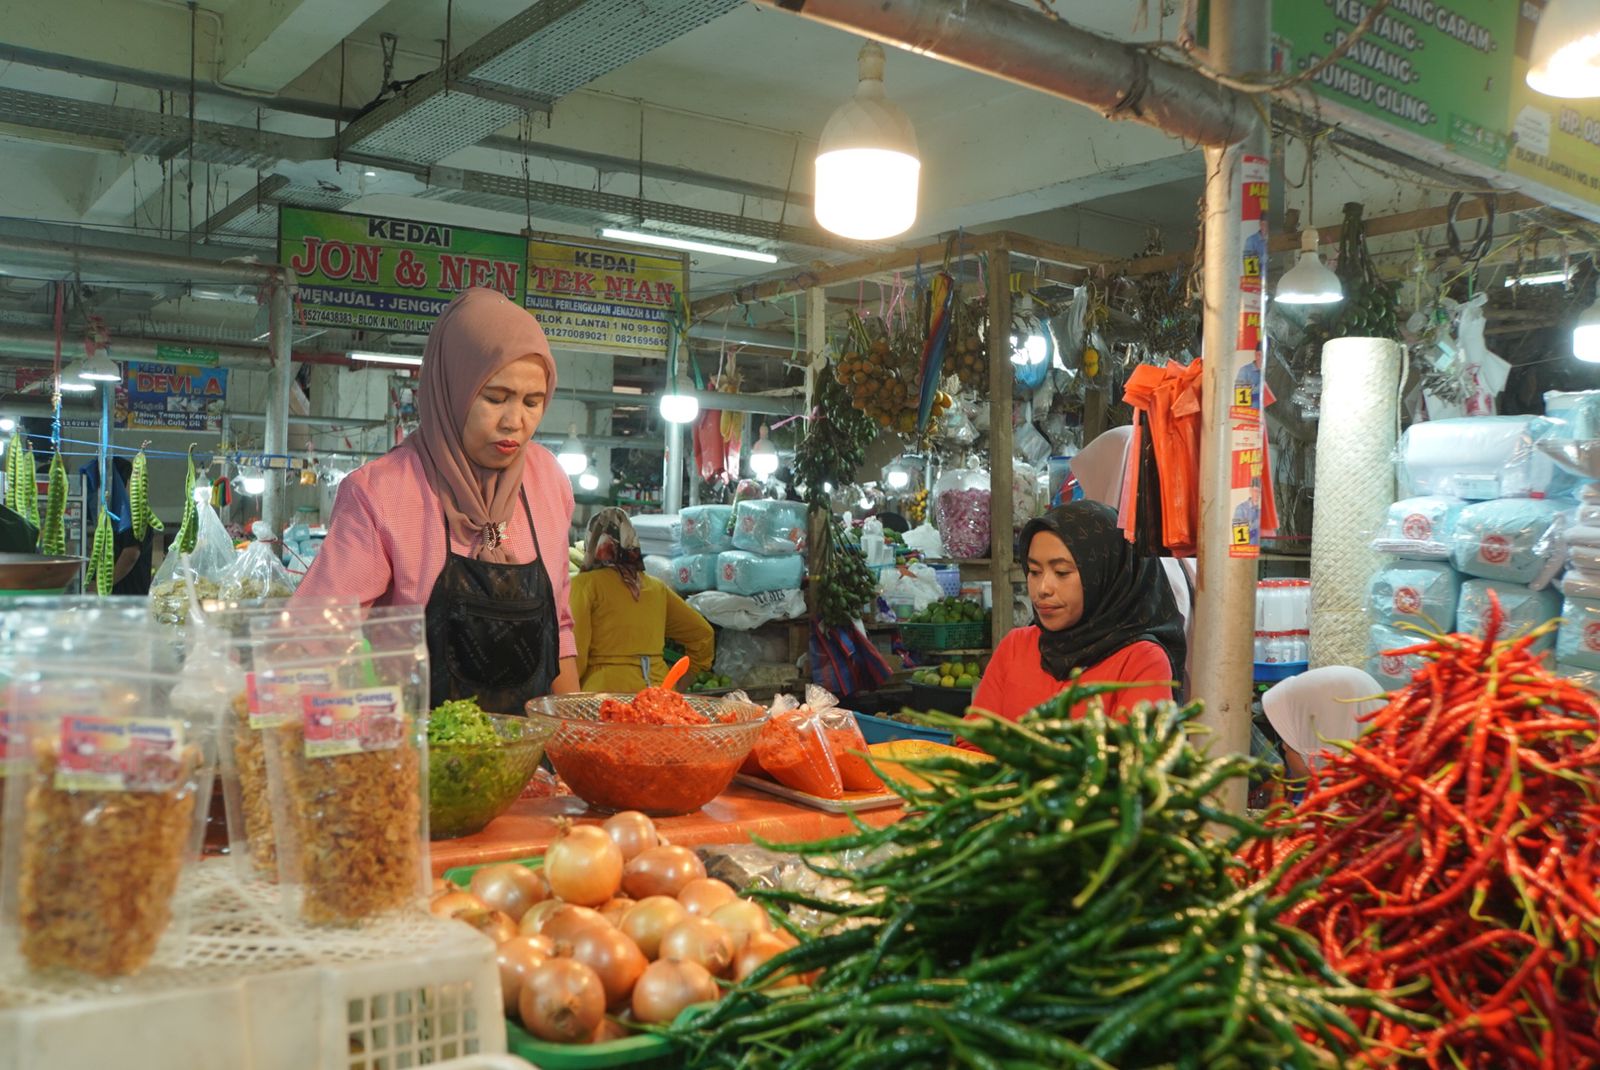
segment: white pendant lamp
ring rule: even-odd
[[[597,474],[587,468],[578,478],[578,484],[581,490],[588,492],[592,492],[598,489],[600,485],[600,480]]]
[[[1600,363],[1600,297],[1597,301],[1582,313],[1573,332],[1573,345],[1574,355],[1580,360],[1593,363]]]
[[[570,424],[569,429],[569,436],[561,446],[557,454],[557,460],[564,472],[570,476],[577,476],[586,471],[589,463],[587,453],[578,437],[576,424]]]
[[[699,412],[699,403],[692,391],[692,386],[680,368],[675,376],[670,378],[667,391],[660,397],[659,410],[662,417],[669,422],[677,424],[688,424],[695,420]]]
[[[82,362],[78,374],[81,379],[95,383],[106,382],[120,382],[122,378],[121,368],[110,356],[108,350],[100,348]]]
[[[1313,227],[1309,227],[1302,233],[1301,256],[1296,265],[1282,276],[1277,285],[1276,299],[1287,304],[1326,304],[1340,301],[1344,297],[1342,284],[1337,275],[1321,261],[1318,251],[1318,231]]]
[[[822,228],[849,239],[866,241],[887,239],[906,232],[916,220],[921,166],[914,129],[907,115],[885,96],[883,78],[886,55],[876,42],[866,42],[858,55],[859,82],[855,95],[836,110],[823,130],[815,163],[815,215]]]
[[[781,465],[777,449],[767,436],[769,428],[763,423],[757,442],[751,448],[749,463],[752,473],[757,477],[764,480],[772,477]]]
[[[1593,0],[1548,0],[1541,14],[1533,40],[1527,84],[1537,92],[1553,97],[1570,99],[1600,97],[1600,5]]]
[[[94,391],[96,387],[95,383],[83,377],[84,360],[80,358],[70,364],[61,371],[59,382],[59,388],[62,392],[71,393],[86,393]]]

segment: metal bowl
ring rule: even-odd
[[[0,596],[22,596],[32,594],[59,594],[78,576],[86,562],[85,558],[73,556],[57,556],[22,553],[0,553]]]
[[[658,725],[606,722],[599,718],[605,701],[633,702],[635,695],[591,693],[547,697],[530,701],[526,707],[530,721],[552,725],[555,731],[545,750],[556,771],[576,795],[598,811],[638,810],[656,817],[692,813],[724,791],[758,738],[769,712],[762,706],[715,696],[682,695],[691,709],[709,718],[705,725]]]

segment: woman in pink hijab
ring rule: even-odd
[[[529,699],[578,689],[566,550],[574,503],[569,480],[549,451],[531,442],[556,384],[556,369],[544,332],[532,315],[494,290],[470,288],[451,302],[430,331],[420,375],[419,428],[387,455],[354,471],[340,486],[322,547],[296,594],[296,599],[425,606],[432,706],[450,699],[476,697],[486,711],[520,714]]]

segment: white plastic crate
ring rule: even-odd
[[[136,977],[111,981],[63,980],[0,985],[0,1067],[19,1070],[396,1070],[461,1061],[459,1070],[500,1070],[507,1041],[493,944],[463,924],[418,913],[347,929],[314,929],[286,924],[274,888],[236,885],[227,860],[214,860],[194,869],[181,892],[195,904],[191,927],[168,963],[158,962]]]

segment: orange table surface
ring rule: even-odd
[[[654,819],[662,834],[673,844],[684,846],[746,842],[754,835],[773,842],[806,842],[847,834],[855,828],[848,816],[811,809],[735,783],[700,810],[687,815]],[[600,824],[608,815],[592,811],[575,795],[550,798],[520,800],[479,834],[451,840],[436,841],[431,844],[432,872],[438,877],[451,868],[541,855],[556,836],[558,820],[568,818],[579,824]],[[861,820],[878,828],[892,823],[903,815],[900,807],[860,812]]]

